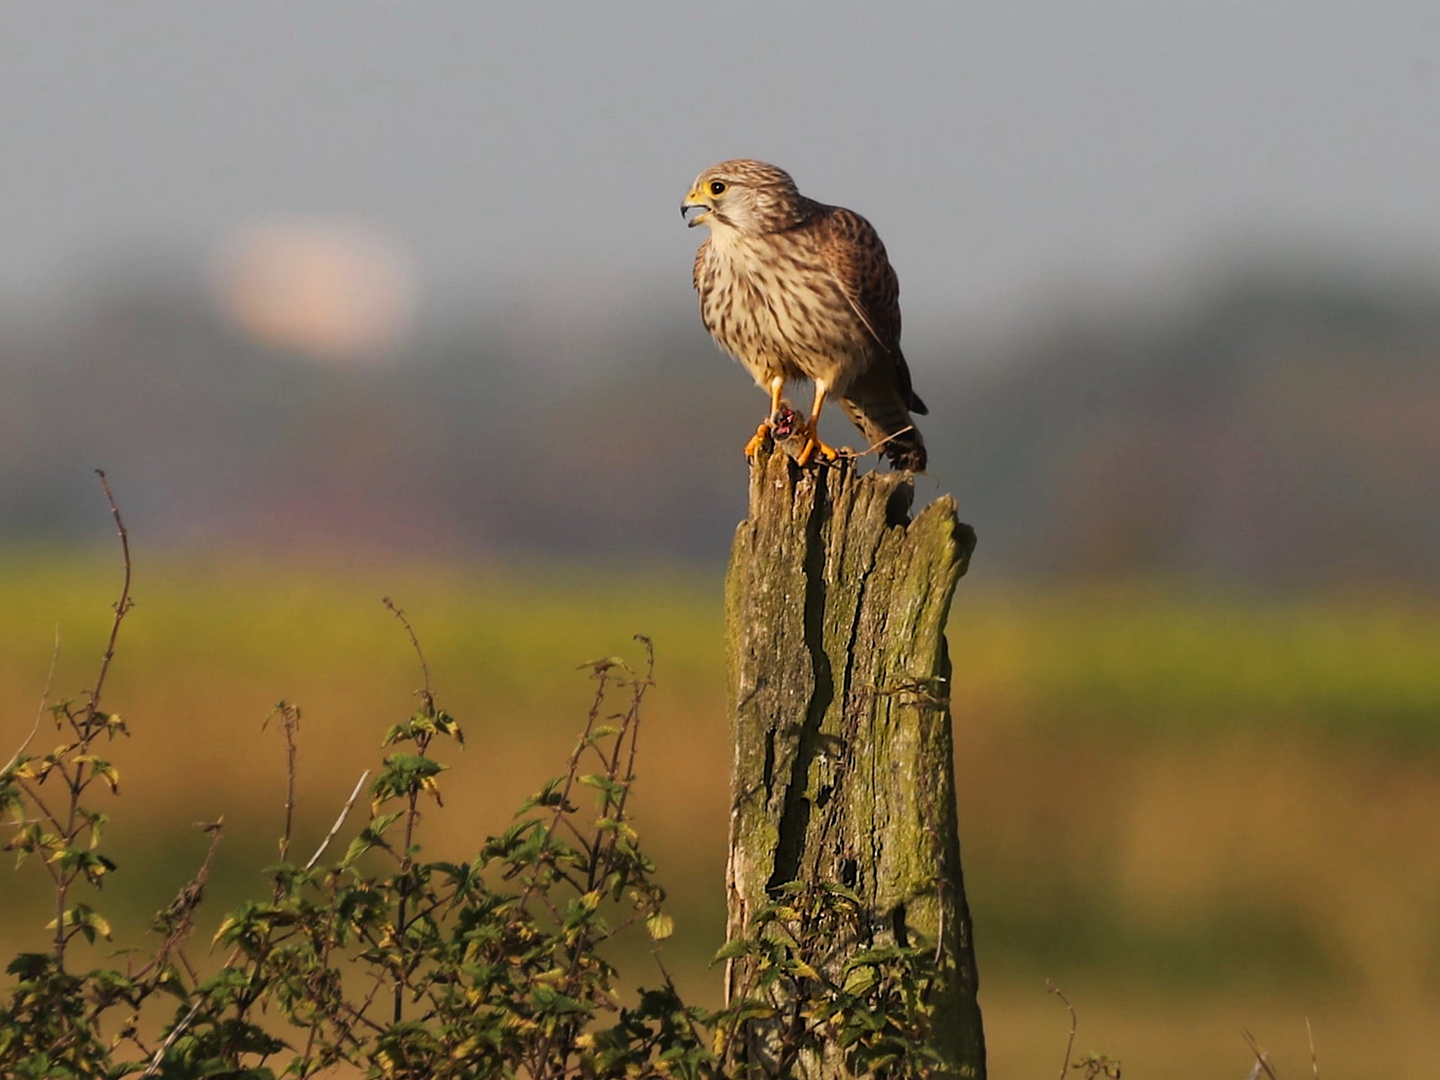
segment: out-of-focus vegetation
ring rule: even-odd
[[[1151,587],[988,592],[962,581],[951,626],[962,833],[994,1073],[1013,1075],[1058,1065],[1067,1019],[1042,982],[1054,977],[1080,1009],[1080,1047],[1120,1056],[1129,1075],[1217,1074],[1249,1067],[1237,1027],[1250,1026],[1272,1052],[1303,1062],[1307,1014],[1329,1071],[1422,1077],[1440,1052],[1430,1019],[1440,1000],[1440,756],[1440,609],[1428,603],[1348,597],[1257,605]],[[121,868],[106,885],[106,907],[138,913],[159,909],[200,862],[206,841],[189,824],[226,815],[227,833],[212,879],[214,913],[267,887],[254,868],[270,860],[283,817],[284,767],[280,739],[260,725],[278,698],[301,704],[297,845],[319,841],[389,725],[413,712],[414,658],[379,599],[391,594],[409,610],[448,708],[465,722],[470,748],[452,756],[445,813],[427,825],[437,857],[464,856],[565,759],[582,721],[590,690],[579,664],[626,648],[637,630],[656,639],[659,678],[641,738],[636,814],[679,924],[665,954],[689,997],[718,993],[718,974],[704,966],[722,938],[727,761],[718,574],[610,573],[536,563],[463,572],[452,567],[324,562],[282,566],[241,559],[165,561],[138,551],[136,601],[106,695],[135,733],[110,751],[122,777],[109,834]],[[102,647],[118,574],[112,558],[26,553],[0,562],[0,725],[6,758],[30,728],[59,627],[61,646],[50,696],[70,697],[88,682]],[[44,941],[45,889],[29,866],[1,892],[0,947]]]
[[[117,866],[103,851],[104,814],[91,804],[97,790],[117,791],[118,772],[96,753],[127,732],[123,719],[101,707],[116,635],[131,608],[128,569],[106,650],[91,688],[49,711],[62,742],[47,753],[26,743],[0,770],[0,805],[10,817],[5,850],[46,867],[57,910],[49,949],[20,951],[5,967],[15,984],[0,994],[0,1075],[21,1080],[84,1080],[131,1075],[249,1080],[345,1074],[417,1078],[514,1076],[644,1080],[678,1077],[773,1078],[806,1073],[804,1062],[841,1047],[847,1073],[919,1078],[947,1063],[929,995],[940,959],[924,938],[851,956],[869,916],[858,897],[837,884],[791,882],[783,899],[751,913],[745,933],[726,942],[724,958],[747,964],[742,986],[719,1011],[685,1004],[662,967],[654,987],[625,986],[607,954],[627,935],[663,942],[675,926],[628,815],[643,700],[653,681],[653,649],[646,638],[643,670],[608,657],[588,665],[597,690],[567,768],[523,803],[510,826],[485,838],[469,859],[427,861],[418,828],[422,807],[442,808],[444,762],[431,755],[434,744],[464,744],[463,728],[434,699],[424,655],[402,610],[384,601],[411,639],[423,682],[415,712],[386,731],[384,761],[362,775],[335,825],[306,863],[292,849],[298,707],[284,702],[272,711],[286,748],[286,817],[277,862],[263,869],[273,892],[226,911],[211,943],[230,952],[223,962],[195,961],[192,938],[224,821],[204,825],[211,842],[202,866],[151,923],[150,947],[118,950],[113,967],[80,951],[115,936],[110,919],[77,895],[85,883],[97,891]],[[343,854],[329,850],[363,791],[370,805]]]
[[[610,311],[598,322],[557,313],[556,323],[585,327],[583,350],[559,356],[545,334],[515,332],[500,311],[477,325],[435,326],[398,363],[378,369],[322,367],[229,327],[194,281],[135,278],[73,306],[62,321],[0,330],[0,543],[94,537],[89,467],[103,463],[127,488],[127,504],[149,543],[303,548],[320,544],[427,555],[515,552],[719,562],[745,506],[743,443],[765,407],[751,381],[713,346],[690,308]],[[1238,265],[1172,308],[1044,313],[981,348],[943,324],[906,348],[931,415],[921,422],[932,458],[920,495],[951,491],[978,532],[984,572],[1111,580],[1141,574],[1263,591],[1379,583],[1391,587],[1440,585],[1440,474],[1425,465],[1440,456],[1440,300],[1431,282],[1282,260],[1276,265]],[[828,435],[837,446],[857,441],[838,409]]]
[[[1050,725],[1062,733],[1077,723],[1123,728],[1136,735],[1194,735],[1265,731],[1315,735],[1326,730],[1350,743],[1417,742],[1440,748],[1440,607],[1394,596],[1340,596],[1330,599],[1259,600],[1241,595],[1201,595],[1154,587],[1111,587],[985,593],[973,600],[961,594],[951,632],[974,663],[961,692],[1028,725]]]

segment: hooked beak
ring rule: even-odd
[[[687,222],[687,226],[692,228],[705,222],[713,207],[702,195],[692,190],[682,203],[680,210],[682,217]],[[697,211],[694,216],[690,216],[690,211]]]

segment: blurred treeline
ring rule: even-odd
[[[496,309],[420,321],[421,330],[387,364],[317,365],[246,335],[224,319],[204,284],[149,265],[43,317],[17,314],[0,327],[0,542],[79,539],[96,535],[89,468],[102,463],[121,479],[148,545],[330,546],[449,555],[519,551],[709,562],[722,557],[745,502],[741,445],[762,411],[763,395],[709,342],[691,309],[525,313]],[[979,565],[987,574],[1055,578],[1167,577],[1244,589],[1433,584],[1440,580],[1440,423],[1440,290],[1424,279],[1275,259],[1239,263],[1168,299],[1100,310],[1058,306],[1010,333],[974,340],[924,324],[907,344],[917,381],[933,411],[922,422],[934,463],[920,493],[954,491],[980,535]],[[830,434],[851,444],[855,433],[836,415]]]

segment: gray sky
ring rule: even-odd
[[[763,157],[791,170],[806,193],[858,209],[876,223],[900,272],[909,332],[938,337],[945,321],[1002,321],[1036,299],[1080,288],[1122,295],[1213,254],[1227,240],[1302,238],[1319,250],[1390,252],[1433,269],[1440,260],[1440,3],[1121,3],[777,4],[739,0],[695,4],[200,3],[39,4],[0,4],[0,306],[50,301],[125,257],[150,250],[191,256],[243,223],[276,216],[363,219],[410,252],[421,278],[423,311],[505,299],[544,307],[689,306],[689,264],[699,233],[683,229],[677,204],[700,168],[732,155]]]

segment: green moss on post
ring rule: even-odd
[[[954,499],[944,496],[910,520],[914,481],[907,475],[875,472],[860,477],[852,467],[799,471],[781,450],[761,454],[751,471],[749,516],[737,529],[726,586],[733,759],[728,898],[729,937],[744,935],[749,912],[758,911],[787,881],[835,882],[855,891],[869,908],[869,944],[938,942],[942,963],[933,995],[935,1045],[951,1077],[984,1078],[985,1059],[969,913],[963,890],[955,800],[949,692],[950,667],[944,632],[954,589],[974,547],[974,532],[957,520]],[[833,1054],[807,1071],[823,1076],[845,1075]],[[740,992],[746,960],[727,971],[727,995]]]

